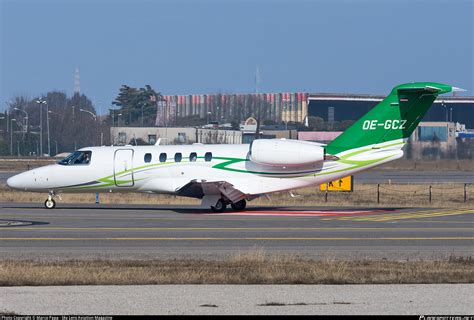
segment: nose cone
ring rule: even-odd
[[[10,188],[19,189],[26,189],[27,187],[27,181],[25,173],[20,173],[22,174],[18,174],[7,179],[7,184]]]

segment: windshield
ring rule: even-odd
[[[63,165],[87,165],[90,163],[91,157],[91,151],[74,151],[76,152],[72,153],[65,158],[59,161],[58,164]]]

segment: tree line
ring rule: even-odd
[[[109,142],[109,127],[97,113],[90,99],[84,95],[74,94],[71,98],[62,92],[52,91],[41,97],[29,98],[22,96],[15,97],[8,105],[6,112],[0,116],[3,136],[0,142],[0,153],[4,155],[10,154],[15,155],[53,155],[64,152],[70,152],[79,148]]]
[[[7,105],[6,111],[0,115],[0,155],[14,155],[31,156],[43,154],[53,156],[60,153],[71,152],[83,147],[110,144],[110,126],[154,126],[156,117],[156,102],[162,99],[161,94],[155,91],[148,85],[142,88],[134,88],[123,85],[112,104],[118,108],[110,109],[109,115],[98,115],[92,102],[86,95],[77,93],[69,98],[64,92],[52,91],[42,96],[31,98],[24,96],[14,97]]]

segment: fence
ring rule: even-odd
[[[467,204],[474,199],[470,199],[468,196],[474,194],[474,185],[465,183],[463,184],[433,184],[429,185],[413,184],[376,184],[372,185],[362,184],[355,185],[354,192],[350,193],[344,192],[333,192],[323,191],[324,202],[329,203],[332,201],[340,202],[341,200],[370,203],[401,204],[409,204],[414,205],[421,203],[426,203],[430,204],[443,202],[448,203],[463,203]]]

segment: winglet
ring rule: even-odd
[[[452,92],[466,92],[467,90],[457,87],[452,87]]]

